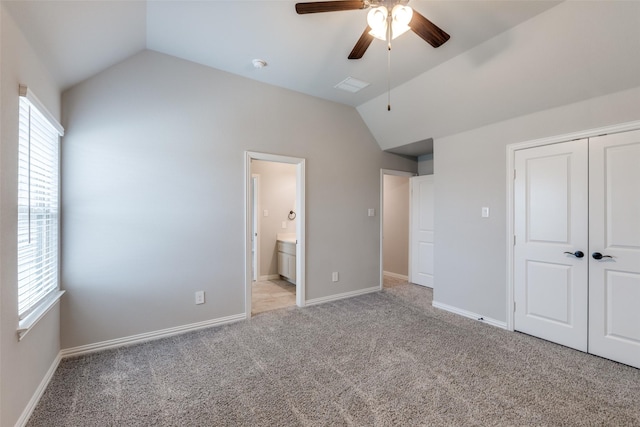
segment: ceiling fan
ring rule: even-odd
[[[435,48],[445,43],[450,37],[447,33],[416,11],[407,6],[408,0],[338,0],[336,1],[325,1],[297,3],[295,7],[298,14],[304,14],[365,9],[371,8],[367,17],[368,25],[349,55],[349,59],[361,59],[373,40],[377,38],[388,41],[402,34],[410,29],[428,43]]]

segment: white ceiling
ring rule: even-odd
[[[386,109],[386,93],[357,107],[358,111],[382,149],[401,146],[428,138],[438,139],[509,119],[634,88],[640,87],[640,1],[567,1],[478,46],[394,89],[391,100],[392,111]]]
[[[135,1],[61,1],[3,0],[6,9],[14,18],[63,90],[74,85],[144,49],[151,49],[249,78],[353,106],[358,106],[386,92],[388,88],[387,55],[385,42],[374,40],[362,60],[348,60],[347,56],[366,26],[366,10],[297,15],[294,8],[296,1],[281,0]],[[391,82],[394,87],[406,82],[458,55],[556,5],[557,1],[534,0],[466,1],[440,1],[412,0],[409,5],[424,15],[451,35],[451,40],[436,50],[410,31],[393,42],[391,62]],[[338,90],[333,87],[348,76],[369,82],[370,86],[355,94]],[[255,58],[265,59],[269,65],[262,69],[255,69],[250,62]]]

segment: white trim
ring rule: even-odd
[[[235,322],[247,319],[245,312],[238,314],[190,324],[125,337],[71,348],[61,350],[60,354],[62,358],[81,355],[125,346],[164,338],[211,327]]]
[[[278,274],[270,274],[272,275],[268,275],[260,276],[258,280],[261,281],[277,280],[280,279],[280,275]]]
[[[404,280],[408,281],[408,275],[404,275],[392,272],[384,271],[383,270],[383,275],[386,275],[390,277],[402,280]]]
[[[251,318],[251,293],[252,285],[251,262],[251,242],[250,237],[251,227],[251,204],[252,204],[250,187],[251,183],[251,160],[258,160],[296,165],[296,237],[297,241],[296,248],[296,305],[303,308],[306,304],[305,293],[305,255],[306,251],[305,236],[305,159],[257,152],[245,151],[245,310],[247,318]]]
[[[485,323],[503,329],[508,329],[506,323],[469,311],[455,307],[442,303],[433,300],[432,305],[435,308],[441,309],[455,314]]]
[[[60,136],[64,136],[64,129],[58,121],[49,111],[45,106],[26,85],[19,84],[19,96],[27,99],[32,105],[36,107],[39,111],[50,123],[56,130]]]
[[[380,290],[379,286],[375,286],[359,290],[332,295],[325,297],[323,297],[307,300],[306,303],[307,306],[315,305],[329,302],[349,298],[375,292],[379,292]]]
[[[17,427],[21,427],[26,425],[29,419],[40,400],[43,394],[50,382],[57,369],[62,358],[60,352],[56,357],[28,403],[15,425]]]
[[[252,222],[252,230],[255,232],[255,243],[255,260],[252,258],[252,281],[254,277],[258,280],[262,280],[260,274],[260,246],[261,232],[260,228],[261,224],[260,216],[261,212],[260,193],[260,174],[251,174],[252,190],[252,208],[253,206],[252,215],[254,224]],[[255,262],[255,271],[253,271],[253,262]],[[253,229],[255,224],[255,231]]]
[[[417,173],[387,169],[380,169],[380,205],[379,209],[380,215],[380,222],[379,226],[380,230],[380,254],[379,258],[380,266],[380,284],[379,289],[383,290],[384,273],[384,249],[383,245],[384,241],[383,231],[384,219],[384,175],[402,176],[411,177],[417,176]],[[411,272],[411,248],[409,247],[408,271]],[[409,197],[409,214],[411,218],[411,197]]]
[[[51,294],[44,299],[35,310],[23,319],[19,321],[17,332],[19,341],[21,341],[36,324],[47,314],[60,299],[65,292],[64,290],[56,290],[51,292]]]
[[[296,233],[297,242],[296,247],[296,302],[298,307],[304,307],[306,303],[305,288],[306,279],[305,275],[306,261],[306,237],[305,233],[306,227],[306,215],[305,210],[306,196],[305,191],[306,185],[305,180],[306,178],[305,159],[297,159],[297,171],[296,176],[297,180],[296,191],[296,206],[297,210]]]
[[[514,180],[513,173],[515,166],[515,152],[519,150],[564,142],[580,139],[590,138],[603,135],[630,131],[640,129],[640,121],[634,121],[597,128],[539,139],[510,144],[506,146],[506,178],[507,182],[506,191],[506,206],[507,232],[506,236],[507,256],[507,267],[506,271],[507,285],[506,311],[507,315],[506,329],[511,331],[515,330],[513,305],[514,307],[514,281],[513,274],[514,250],[513,237],[515,233],[514,226]]]

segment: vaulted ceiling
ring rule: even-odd
[[[409,5],[450,34],[452,38],[436,50],[410,31],[393,41],[389,69],[386,43],[375,39],[360,61],[346,58],[366,26],[366,9],[301,15],[295,13],[295,1],[287,0],[1,0],[63,91],[146,48],[259,81],[355,107],[382,149],[398,148],[465,131],[510,118],[640,86],[640,1],[456,0],[410,0]],[[350,76],[371,84],[357,93],[345,92],[333,86]],[[251,64],[253,59],[264,59],[269,65],[259,70]],[[393,109],[386,111],[389,86]]]
[[[106,68],[144,49],[150,49],[253,79],[345,104],[357,106],[387,91],[389,87],[386,43],[375,39],[361,60],[348,60],[347,56],[365,28],[367,10],[360,10],[299,15],[295,11],[295,1],[284,0],[230,1],[211,0],[207,1],[99,1],[18,0],[5,2],[7,7],[53,74],[62,89],[68,88]],[[452,39],[436,50],[410,31],[393,41],[391,55],[391,85],[395,87],[556,5],[557,1],[533,0],[501,1],[438,1],[412,0],[408,4],[449,33]],[[356,94],[337,89],[335,85],[350,76],[372,84]],[[255,69],[250,61],[257,58],[264,59],[269,65],[262,69]]]

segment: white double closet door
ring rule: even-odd
[[[514,263],[515,330],[640,368],[640,130],[520,150],[515,152],[514,215],[515,236]]]

